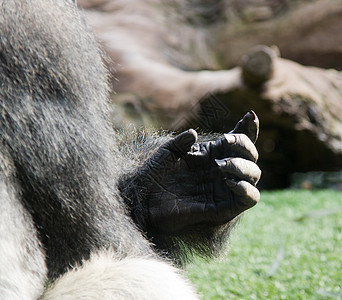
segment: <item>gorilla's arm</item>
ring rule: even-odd
[[[170,255],[181,260],[186,259],[186,252],[184,248],[191,248],[190,252],[197,252],[201,254],[213,254],[220,248],[229,232],[230,227],[234,224],[238,215],[256,204],[259,199],[259,192],[255,186],[259,179],[261,174],[260,170],[255,163],[258,157],[257,151],[254,145],[258,132],[258,117],[252,112],[245,115],[232,132],[215,141],[197,143],[197,134],[193,129],[179,135],[165,143],[130,177],[121,180],[119,187],[124,198],[129,207],[133,219],[159,249],[167,249]]]

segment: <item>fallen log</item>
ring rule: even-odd
[[[224,132],[229,130],[247,108],[252,109],[260,116],[260,135],[257,145],[260,152],[260,163],[264,172],[262,185],[266,187],[279,188],[289,185],[290,173],[297,172],[342,170],[342,73],[334,70],[326,70],[313,67],[305,67],[294,62],[280,58],[278,51],[264,46],[257,46],[244,56],[241,63],[241,76],[243,84],[237,88],[209,95],[201,100],[186,117],[178,120],[174,124],[182,124],[180,128],[197,127],[213,131]]]

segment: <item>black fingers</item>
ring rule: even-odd
[[[258,137],[259,131],[259,120],[256,114],[252,111],[250,111],[238,122],[233,130],[227,134],[225,134],[223,138],[213,143],[212,152],[215,158],[220,159],[227,157],[240,157],[256,162],[258,158],[258,153],[254,145]]]
[[[229,158],[221,160],[215,160],[216,164],[218,165],[220,170],[225,174],[225,177],[233,179],[237,179],[238,181],[243,180],[248,182],[254,185],[259,181],[261,175],[261,171],[258,166],[254,163],[252,161],[240,158]]]
[[[251,110],[250,112],[246,113],[244,117],[237,123],[235,127],[230,133],[238,133],[247,135],[251,140],[254,144],[255,143],[258,137],[259,131],[259,120],[257,116],[254,111]]]
[[[232,156],[237,157],[241,157],[252,161],[255,162],[258,160],[258,152],[255,146],[251,140],[244,134],[225,134],[223,139],[222,140],[222,144],[224,148],[225,146],[226,157],[230,157]]]
[[[195,130],[191,129],[188,130],[178,135],[174,138],[165,144],[162,148],[169,150],[176,154],[181,155],[185,154],[189,151],[190,151],[191,147],[197,140],[197,134]]]
[[[260,198],[260,193],[258,189],[253,185],[248,182],[244,181],[234,182],[236,181],[226,180],[226,183],[232,192],[236,195],[239,200],[244,206],[243,210],[246,210],[251,207],[255,205],[259,202]]]

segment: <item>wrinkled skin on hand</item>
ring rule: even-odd
[[[197,133],[191,129],[179,135],[160,147],[157,151],[138,172],[140,189],[143,194],[143,210],[146,226],[160,233],[176,233],[199,224],[205,224],[214,226],[226,223],[253,206],[259,201],[260,195],[258,190],[255,186],[262,173],[256,164],[258,153],[254,145],[258,134],[259,121],[254,112],[248,112],[236,126],[234,130],[215,141],[197,143]]]

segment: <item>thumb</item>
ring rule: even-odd
[[[165,148],[177,154],[181,155],[186,153],[190,151],[191,147],[197,140],[197,133],[194,129],[189,129],[189,130],[182,133],[178,135],[167,143],[164,148]]]

